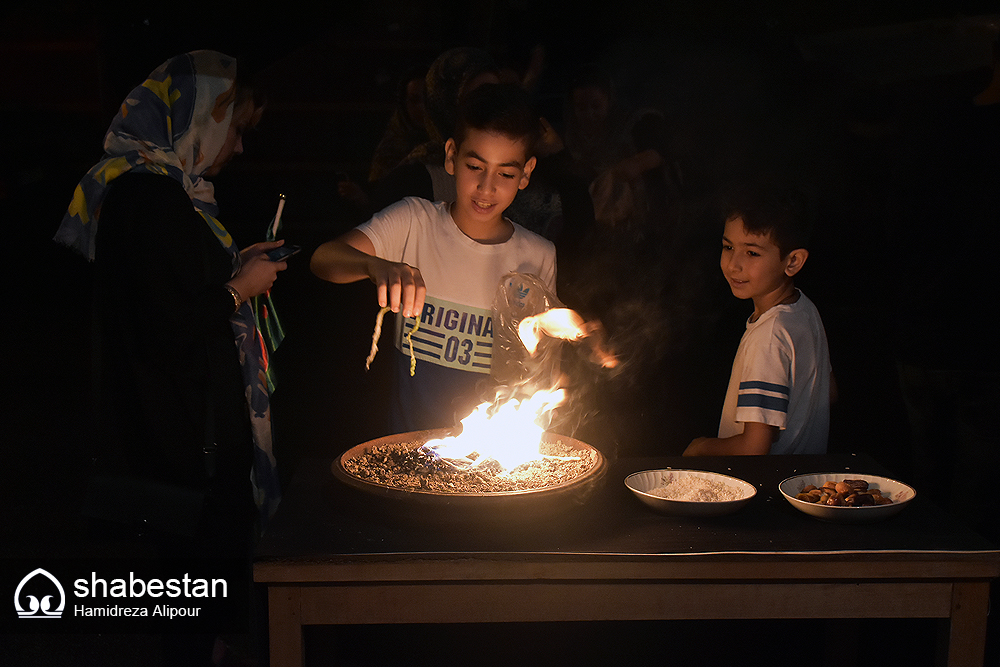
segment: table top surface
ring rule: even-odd
[[[303,460],[254,556],[257,563],[375,559],[403,555],[439,558],[468,556],[531,557],[554,555],[564,558],[711,556],[736,553],[748,557],[776,554],[901,554],[915,557],[942,556],[1000,562],[999,549],[935,505],[932,494],[918,488],[916,497],[897,515],[872,524],[843,524],[820,521],[793,508],[777,489],[781,480],[800,474],[843,472],[862,479],[866,474],[894,477],[866,455],[825,456],[681,457],[626,458],[608,462],[606,473],[584,501],[532,520],[502,507],[482,521],[450,515],[449,507],[426,508],[384,500],[349,487],[331,474],[332,460]],[[743,479],[757,487],[756,497],[734,514],[715,517],[678,517],[659,514],[642,504],[624,485],[624,479],[632,472],[669,467],[713,471]]]

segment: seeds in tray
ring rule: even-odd
[[[458,465],[420,448],[421,442],[379,444],[356,457],[342,461],[345,471],[354,477],[374,484],[402,490],[442,493],[491,493],[534,490],[569,482],[589,472],[598,461],[597,451],[575,449],[562,443],[543,443],[540,451],[546,456],[523,464],[506,473],[492,458],[474,466]],[[474,454],[468,458],[478,461],[478,456]]]
[[[858,507],[892,504],[892,500],[888,497],[882,495],[880,490],[871,488],[866,480],[854,479],[845,479],[838,482],[832,481],[825,482],[821,488],[814,485],[805,485],[800,493],[795,496],[798,500],[812,503],[833,506]]]
[[[689,476],[685,476],[648,491],[650,494],[670,500],[704,502],[723,502],[737,500],[743,497],[739,491],[721,482]]]

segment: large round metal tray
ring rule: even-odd
[[[550,433],[543,434],[543,442],[552,443],[560,442],[575,449],[587,450],[596,453],[596,463],[589,471],[567,482],[536,489],[504,492],[452,493],[419,489],[409,490],[376,483],[356,477],[346,470],[344,462],[364,454],[374,447],[389,444],[411,443],[415,449],[431,439],[441,438],[450,434],[450,428],[396,434],[365,442],[346,451],[334,460],[331,471],[338,480],[358,491],[382,501],[381,505],[391,511],[441,520],[497,520],[507,522],[534,520],[584,504],[603,479],[608,464],[600,451],[590,445],[571,437]]]

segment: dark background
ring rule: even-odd
[[[985,87],[1000,13],[993,2],[712,2],[535,3],[514,0],[475,3],[394,1],[270,6],[220,2],[192,8],[162,3],[11,2],[0,16],[0,147],[0,201],[6,233],[5,340],[7,393],[3,478],[8,500],[3,540],[12,554],[69,554],[77,548],[65,536],[74,534],[89,419],[89,266],[51,240],[79,177],[99,158],[102,135],[125,94],[164,59],[189,49],[210,48],[233,54],[267,83],[270,102],[259,130],[245,140],[246,150],[216,181],[222,220],[242,245],[259,240],[281,193],[286,195],[284,238],[306,246],[272,290],[288,339],[273,357],[279,384],[272,403],[279,464],[286,481],[303,457],[327,457],[381,434],[387,368],[381,356],[367,375],[362,368],[376,309],[371,285],[333,286],[308,273],[308,254],[315,246],[364,220],[337,195],[336,182],[345,175],[361,182],[390,113],[396,78],[412,64],[426,64],[451,45],[487,47],[502,63],[521,70],[534,46],[544,45],[548,64],[537,93],[540,109],[559,128],[566,82],[577,65],[597,61],[614,74],[622,98],[634,106],[657,106],[676,124],[676,155],[690,174],[680,217],[680,260],[652,259],[645,268],[602,255],[590,283],[574,284],[568,305],[605,321],[613,344],[625,354],[625,371],[611,378],[583,368],[573,424],[578,435],[611,456],[681,452],[692,437],[714,434],[732,358],[749,307],[732,298],[717,269],[718,222],[712,208],[714,188],[733,176],[775,167],[796,174],[807,185],[820,227],[800,285],[824,315],[840,396],[833,413],[831,451],[867,451],[905,481],[917,473],[910,428],[899,389],[897,362],[912,359],[901,309],[956,318],[972,332],[986,332],[988,305],[994,302],[988,248],[998,217],[993,207],[971,232],[979,255],[941,241],[959,233],[951,219],[901,227],[897,175],[918,156],[929,127]],[[974,297],[975,306],[956,315],[927,295],[944,275]],[[897,290],[898,252],[941,250],[932,272],[921,259]],[[993,365],[996,351],[972,335],[967,346]],[[995,523],[969,522],[996,540]],[[17,655],[26,665],[42,658],[28,650]],[[979,411],[996,409],[995,392]],[[957,427],[943,430],[942,451]],[[922,159],[945,165],[927,150]]]

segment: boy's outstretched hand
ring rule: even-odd
[[[391,262],[372,256],[371,268],[369,274],[370,279],[376,284],[379,307],[389,307],[393,313],[401,312],[406,317],[417,317],[422,311],[426,288],[419,269],[404,263]]]
[[[399,262],[393,262],[375,256],[375,249],[369,238],[361,231],[355,229],[334,240],[326,242],[317,248],[310,261],[310,270],[322,279],[337,283],[349,283],[368,278],[375,284],[380,307],[389,307],[392,312],[401,313],[406,317],[419,316],[422,311],[426,292],[425,284],[418,268]]]

